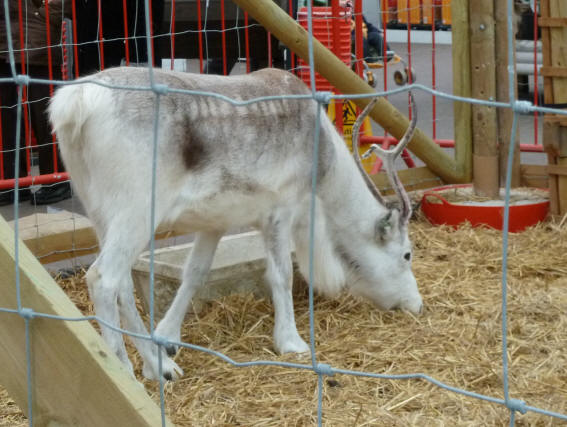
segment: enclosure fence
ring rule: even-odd
[[[34,311],[33,307],[27,307],[22,304],[19,259],[19,228],[17,220],[14,227],[15,251],[15,285],[17,296],[17,309],[0,307],[0,313],[17,314],[25,319],[28,397],[28,411],[27,416],[30,426],[34,425],[33,400],[33,375],[30,362],[31,358],[30,326],[35,319],[44,318],[62,321],[83,322],[95,319],[99,322],[123,334],[151,341],[161,348],[173,344],[192,350],[208,353],[238,368],[266,365],[284,368],[311,371],[318,375],[318,386],[317,423],[323,425],[323,377],[338,375],[350,375],[375,379],[406,380],[423,380],[449,391],[504,406],[509,409],[510,425],[514,425],[517,411],[523,414],[529,411],[567,421],[567,415],[532,406],[517,397],[510,396],[508,381],[510,371],[507,350],[507,277],[508,229],[513,150],[510,150],[506,179],[505,208],[502,254],[502,370],[504,399],[471,392],[443,383],[423,373],[412,373],[391,375],[343,369],[319,362],[315,340],[313,293],[313,283],[314,223],[310,221],[310,240],[309,315],[311,359],[310,363],[290,363],[274,361],[260,361],[238,362],[224,354],[201,346],[183,342],[170,342],[154,334],[154,259],[155,239],[154,218],[155,206],[152,201],[151,211],[150,248],[150,321],[151,335],[144,336],[114,327],[96,316],[87,316],[76,318],[67,318]],[[157,151],[160,100],[170,93],[180,93],[188,96],[213,97],[243,108],[254,103],[283,99],[314,99],[318,104],[319,119],[324,112],[324,106],[332,100],[341,100],[374,96],[385,96],[408,91],[423,91],[435,96],[473,104],[512,109],[514,118],[511,141],[516,140],[518,117],[523,114],[548,113],[567,115],[567,111],[535,106],[530,102],[518,100],[515,95],[513,66],[509,67],[510,80],[509,95],[510,103],[492,102],[460,97],[441,92],[421,84],[413,83],[401,88],[378,92],[374,95],[333,94],[316,90],[313,62],[312,5],[307,1],[308,14],[310,79],[312,91],[310,95],[290,95],[283,97],[262,97],[247,101],[239,101],[215,93],[175,89],[154,81],[151,24],[151,0],[145,0],[145,21],[149,79],[146,86],[140,87],[107,85],[99,82],[91,82],[117,90],[136,90],[152,92],[155,97],[153,150]],[[19,177],[20,135],[21,129],[19,125],[24,119],[23,96],[26,87],[31,83],[50,85],[65,85],[78,84],[72,80],[68,81],[32,78],[18,71],[10,28],[9,1],[3,0],[3,10],[6,20],[9,61],[12,76],[0,79],[0,83],[12,82],[18,85],[17,128],[15,158],[16,177]],[[513,0],[508,0],[508,54],[509,64],[514,63],[512,20]],[[317,162],[312,163],[312,192],[310,214],[313,219],[316,211],[315,195],[317,184]],[[160,375],[160,397],[162,424],[166,423],[163,375]],[[16,178],[14,182],[14,218],[19,218],[18,191],[21,181]],[[315,130],[313,158],[318,158],[320,119],[313,124]],[[154,154],[154,162],[150,165],[152,177],[152,200],[155,200],[156,164]],[[89,80],[84,80],[79,84],[83,84]]]

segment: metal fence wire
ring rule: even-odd
[[[222,353],[189,343],[168,341],[154,334],[154,311],[153,307],[154,279],[154,255],[155,243],[154,236],[156,164],[155,152],[159,143],[157,135],[160,99],[171,92],[183,93],[189,96],[207,96],[219,98],[234,105],[244,106],[261,101],[286,98],[306,98],[301,96],[265,97],[243,102],[209,92],[179,90],[155,83],[152,67],[148,65],[149,75],[148,85],[143,87],[107,86],[117,90],[124,89],[150,91],[155,95],[153,150],[154,154],[151,167],[152,179],[152,193],[150,243],[150,325],[151,335],[144,336],[119,328],[115,328],[96,316],[87,316],[76,318],[67,318],[36,312],[31,308],[22,306],[19,266],[19,228],[17,220],[14,227],[15,249],[15,286],[17,294],[17,309],[0,308],[0,312],[18,314],[25,320],[27,372],[28,410],[27,416],[30,427],[34,424],[31,358],[30,327],[35,318],[46,318],[64,321],[87,321],[95,319],[108,327],[126,335],[152,341],[159,347],[172,344],[189,349],[207,353],[224,361],[237,368],[265,365],[311,371],[318,375],[318,391],[317,424],[321,427],[323,419],[322,401],[324,377],[341,374],[378,379],[400,380],[421,379],[449,391],[485,401],[502,405],[509,409],[510,425],[514,425],[517,411],[523,414],[529,411],[567,421],[567,414],[557,413],[530,406],[520,399],[510,396],[508,383],[509,371],[507,356],[507,265],[510,194],[513,150],[509,152],[506,182],[502,253],[502,355],[503,399],[472,392],[445,384],[423,373],[414,373],[390,375],[342,369],[318,362],[315,342],[313,296],[313,248],[314,225],[310,220],[310,232],[309,311],[311,362],[305,364],[270,361],[237,362]],[[515,142],[519,115],[537,112],[567,115],[567,111],[533,106],[530,102],[517,100],[514,88],[514,66],[509,65],[509,103],[483,101],[476,99],[459,97],[437,91],[419,84],[415,84],[385,92],[378,92],[374,95],[334,95],[328,92],[317,92],[314,88],[309,97],[318,102],[318,119],[314,124],[314,158],[318,158],[318,148],[320,119],[325,104],[331,100],[375,96],[384,96],[410,90],[419,90],[454,100],[501,108],[513,109],[513,122],[511,140]],[[11,35],[9,13],[9,0],[3,0],[3,9],[6,19],[9,58],[12,74],[11,78],[1,78],[0,83],[12,82],[18,85],[19,90],[15,160],[15,177],[19,177],[20,133],[20,124],[22,120],[22,94],[24,86],[34,83],[59,85],[76,83],[72,81],[33,79],[17,72]],[[513,22],[513,0],[507,0],[508,14],[508,63],[513,65]],[[311,87],[315,88],[313,60],[312,12],[311,2],[308,2],[309,56]],[[150,31],[150,0],[145,0],[146,39],[149,64],[153,64]],[[315,191],[317,184],[317,162],[312,164],[312,178],[311,217],[315,218]],[[163,375],[161,375],[161,352],[157,351],[160,358],[160,398],[162,425],[166,424]],[[16,179],[14,197],[14,218],[19,218],[18,190],[20,182]]]

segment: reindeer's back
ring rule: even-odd
[[[78,184],[82,198],[89,198],[91,193],[117,182],[128,182],[126,192],[147,192],[150,173],[134,180],[125,175],[149,170],[152,160],[155,124],[157,123],[157,147],[158,184],[185,194],[184,201],[204,200],[219,192],[237,194],[241,202],[247,194],[266,194],[267,204],[274,198],[294,198],[309,188],[317,106],[312,99],[281,98],[282,95],[309,95],[309,89],[295,76],[280,70],[268,69],[241,76],[227,77],[154,70],[155,84],[168,86],[167,93],[159,95],[159,107],[156,94],[150,90],[148,70],[141,68],[116,68],[106,70],[86,78],[83,84],[62,88],[54,97],[51,114],[71,176]],[[337,135],[323,111],[320,116],[322,121],[319,171],[322,176],[329,170],[336,157]],[[278,97],[241,106],[231,104],[221,96],[242,102],[262,97]],[[207,96],[202,93],[212,93],[219,96]]]
[[[229,77],[154,70],[155,83],[169,87],[169,93],[160,96],[159,112],[156,113],[155,94],[150,91],[128,90],[112,90],[111,107],[124,128],[135,129],[140,136],[134,139],[137,144],[146,145],[152,141],[154,121],[158,120],[160,148],[171,162],[180,161],[186,170],[197,171],[207,167],[218,158],[225,159],[223,163],[226,167],[241,170],[248,168],[261,168],[272,171],[276,168],[284,168],[288,162],[311,162],[317,105],[312,99],[282,98],[251,103],[246,105],[234,105],[223,98],[245,101],[266,97],[309,95],[310,91],[300,79],[285,71],[274,69],[266,69],[246,75]],[[149,78],[147,69],[117,68],[98,73],[95,78],[115,86],[132,87],[149,87]],[[330,128],[324,126],[321,150],[326,158],[330,158],[332,138],[325,134]],[[196,93],[213,93],[225,98],[194,94]],[[309,164],[301,164],[301,169],[309,170]],[[322,119],[328,121],[322,112]]]

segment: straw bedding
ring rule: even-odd
[[[346,295],[332,300],[315,297],[315,323],[318,361],[339,368],[385,374],[424,373],[453,386],[499,398],[503,397],[501,365],[501,233],[494,230],[463,227],[455,231],[442,227],[434,227],[419,219],[411,224],[411,236],[415,247],[413,267],[426,305],[425,313],[417,318],[403,312],[380,312],[369,304]],[[546,223],[510,237],[509,265],[509,334],[510,386],[512,397],[525,400],[528,405],[567,414],[567,258],[565,254],[567,226],[560,223]],[[175,359],[186,370],[183,379],[165,387],[167,416],[175,424],[185,426],[299,426],[316,424],[317,376],[311,372],[272,367],[235,368],[211,356],[183,349]],[[324,380],[323,417],[325,426],[448,426],[509,425],[509,412],[502,406],[448,392],[422,380],[385,380],[339,375]],[[234,295],[208,304],[200,314],[189,318],[183,332],[183,340],[223,352],[237,361],[273,360],[298,361],[295,355],[276,356],[273,351],[271,336],[273,323],[271,302],[248,295]],[[0,390],[0,426],[26,425],[25,419],[5,393]],[[59,282],[84,312],[90,312],[84,279],[79,276]],[[295,304],[298,328],[303,338],[308,338],[308,297],[304,286],[296,286]],[[532,413],[517,416],[518,426],[539,426],[562,425],[562,421]],[[143,381],[155,402],[160,401],[157,384]],[[132,351],[138,377],[141,367],[137,354]]]

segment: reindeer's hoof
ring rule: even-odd
[[[180,347],[172,343],[180,342],[181,338],[179,328],[171,328],[163,321],[158,324],[155,333],[156,335],[167,339],[168,343],[163,346],[168,356],[172,357],[175,356],[179,348]]]
[[[276,350],[279,354],[292,353],[305,353],[310,352],[310,348],[305,342],[298,334],[294,336],[287,337],[284,339],[275,339],[275,346]]]
[[[164,379],[168,381],[174,381],[178,379],[183,375],[183,371],[173,360],[169,358],[164,356],[162,359],[162,374]],[[143,369],[142,373],[144,377],[151,380],[159,381],[159,366],[157,358],[157,354],[154,361],[144,363]]]

